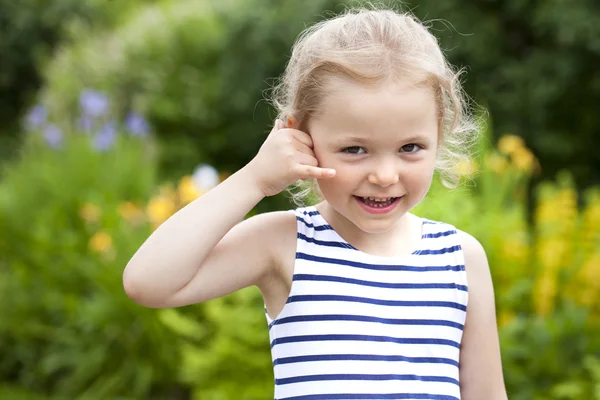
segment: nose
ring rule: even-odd
[[[384,161],[375,164],[371,172],[369,173],[368,178],[369,183],[377,185],[383,187],[387,187],[395,184],[399,182],[399,167],[395,162],[391,161]]]

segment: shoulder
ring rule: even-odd
[[[295,238],[294,233],[296,230],[296,213],[292,210],[286,211],[275,211],[258,214],[250,217],[240,223],[246,225],[249,234],[260,234],[262,238],[266,237],[275,239],[286,238],[290,232]]]
[[[473,268],[488,268],[487,258],[485,250],[480,242],[476,238],[469,234],[463,231],[456,229],[463,252],[465,259],[465,264],[473,265]]]
[[[423,218],[427,227],[425,233],[434,236],[447,237],[448,243],[455,245],[459,245],[462,250],[462,257],[464,260],[464,264],[467,275],[467,280],[470,288],[476,285],[480,287],[482,282],[485,285],[491,282],[488,260],[485,250],[481,243],[472,235],[457,228],[453,225],[445,222],[432,220]],[[447,234],[451,235],[445,236]]]
[[[489,264],[485,250],[481,243],[473,236],[463,231],[457,229],[457,232],[463,252],[465,268],[467,275],[470,297],[474,295],[478,297],[493,298],[493,288]]]
[[[263,280],[270,284],[272,278],[281,275],[283,267],[289,264],[289,259],[293,260],[296,249],[297,231],[297,213],[294,209],[285,211],[276,211],[258,214],[243,221],[240,225],[244,224],[247,238],[257,246],[267,253],[272,267]],[[258,286],[262,287],[265,282],[261,282]]]

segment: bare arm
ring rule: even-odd
[[[142,245],[127,264],[123,274],[123,285],[128,296],[140,304],[149,307],[176,307],[204,301],[227,294],[247,286],[258,285],[271,277],[276,264],[274,247],[280,239],[278,233],[294,220],[288,213],[275,213],[265,214],[242,221],[247,214],[262,198],[279,193],[296,180],[311,177],[324,179],[334,176],[328,170],[317,167],[317,161],[312,150],[312,140],[308,134],[294,129],[284,129],[278,121],[256,157],[247,165],[218,186],[177,212],[160,226]]]
[[[466,320],[460,354],[460,367],[461,399],[466,400],[506,400],[507,396],[503,376],[495,308],[494,292],[489,267],[484,249],[478,241],[468,234],[461,232],[469,290],[469,297]]]
[[[156,229],[132,257],[125,269],[123,276],[124,287],[128,296],[144,306],[153,307],[173,307],[202,301],[212,297],[200,290],[194,296],[178,294],[197,275],[199,268],[211,251],[235,225],[239,223],[247,214],[264,196],[259,188],[249,175],[247,170],[243,169],[229,177],[226,181],[180,210]],[[267,255],[255,260],[256,268],[239,268],[245,276],[237,276],[238,280],[252,284],[268,270]],[[238,228],[225,243],[225,247],[230,247],[238,241],[241,247],[246,243],[243,237],[258,227],[258,223],[249,221],[243,226]],[[217,285],[217,277],[206,274],[206,283],[211,283],[212,293],[218,295],[227,290]],[[243,253],[246,248],[238,248],[239,253]],[[239,260],[232,258],[229,262],[233,263]],[[226,274],[222,269],[219,274]]]

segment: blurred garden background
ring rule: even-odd
[[[168,310],[145,309],[127,299],[120,278],[128,259],[159,223],[251,160],[270,130],[275,113],[264,98],[283,70],[295,38],[304,27],[343,10],[348,3],[341,0],[0,0],[0,351],[0,400],[109,399],[238,400],[272,398],[272,372],[266,323],[259,289],[250,288],[204,304]],[[564,399],[579,400],[600,399],[600,12],[597,0],[408,0],[402,6],[429,22],[453,65],[466,68],[465,89],[488,112],[480,149],[471,162],[456,166],[465,179],[459,189],[449,190],[436,183],[416,214],[446,221],[476,236],[487,250],[494,280],[506,383],[510,400]],[[253,212],[292,208],[285,194],[262,201]]]

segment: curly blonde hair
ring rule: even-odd
[[[271,101],[277,110],[279,119],[285,121],[291,118],[299,129],[306,131],[310,119],[318,115],[332,80],[341,78],[363,85],[372,85],[390,79],[395,80],[408,79],[418,84],[426,85],[434,91],[437,105],[439,124],[439,146],[436,166],[445,187],[457,187],[460,178],[454,167],[469,158],[468,149],[479,129],[479,122],[468,112],[468,102],[460,82],[461,71],[456,71],[447,61],[437,41],[424,24],[411,14],[388,9],[370,9],[361,7],[350,9],[335,17],[315,24],[302,32],[293,47],[291,57],[282,76],[274,88]],[[301,205],[309,194],[314,191],[319,196],[318,187],[314,181],[308,186],[299,182],[291,192],[294,203]]]

